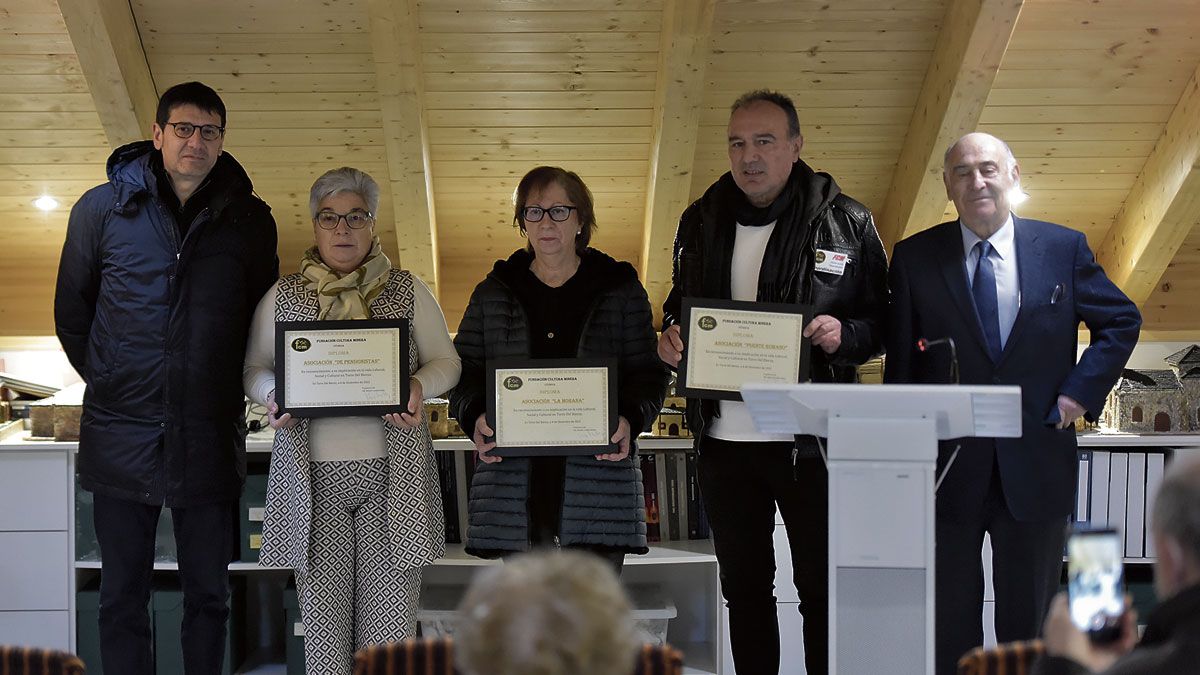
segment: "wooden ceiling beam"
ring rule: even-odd
[[[158,96],[130,5],[126,0],[59,0],[58,4],[109,144],[114,149],[127,143],[148,138],[154,121]]]
[[[994,80],[1012,35],[1024,0],[957,0],[949,4],[882,210],[878,214],[877,226],[887,250],[904,237],[940,223],[948,202],[941,176],[944,151],[951,143],[977,127]]]
[[[640,264],[640,272],[657,317],[661,311],[661,305],[671,286],[673,242],[679,217],[689,201],[708,59],[708,51],[716,0],[667,0],[664,5],[653,119],[653,132],[646,186],[646,201]]]
[[[1151,152],[1105,238],[1097,250],[1097,259],[1112,280],[1140,307],[1148,300],[1187,236],[1200,221],[1200,65],[1187,84],[1162,133]]]
[[[424,107],[424,93],[418,25],[417,0],[368,0],[371,41],[382,119],[396,236],[400,259],[395,264],[418,275],[437,296],[440,280],[437,228],[434,203],[428,127]]]

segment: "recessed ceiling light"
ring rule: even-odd
[[[59,206],[59,202],[48,195],[43,195],[35,200],[34,200],[33,205],[37,208],[44,211],[49,211],[53,210]]]

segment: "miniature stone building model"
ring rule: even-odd
[[[1159,370],[1140,370],[1126,369],[1108,397],[1100,419],[1101,426],[1107,429],[1131,432],[1200,432],[1200,346],[1192,345],[1167,357],[1164,362],[1171,368]]]

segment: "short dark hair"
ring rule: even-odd
[[[156,124],[161,128],[165,127],[171,112],[174,108],[183,105],[191,105],[210,113],[217,114],[220,118],[222,127],[226,126],[226,107],[216,91],[200,82],[193,81],[174,85],[164,92],[159,100],[156,115]]]
[[[513,199],[514,211],[514,223],[523,235],[527,233],[522,212],[530,193],[535,190],[542,190],[551,183],[556,183],[564,189],[568,198],[576,208],[581,232],[575,239],[576,252],[583,252],[588,246],[592,235],[597,226],[594,211],[594,202],[591,192],[577,174],[559,167],[540,166],[533,169],[523,176],[515,190]]]
[[[787,116],[789,137],[793,139],[802,135],[797,110],[791,98],[779,92],[765,89],[760,89],[745,93],[734,102],[731,107],[731,115],[739,109],[756,102],[765,102],[773,104],[781,108]]]

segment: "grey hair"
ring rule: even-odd
[[[612,569],[593,553],[561,551],[525,553],[476,577],[459,608],[461,618],[456,630],[456,661],[467,675],[628,675],[640,643],[633,622],[630,603]]]
[[[1152,513],[1152,526],[1155,531],[1177,541],[1194,562],[1200,563],[1200,458],[1185,458],[1177,455],[1163,480],[1156,497]]]
[[[1005,152],[1009,169],[1017,163],[1015,156],[1011,148],[1005,141],[985,132],[971,132],[956,139],[945,151],[943,157],[943,171],[944,171],[952,153],[959,144],[968,136],[974,134],[978,134],[992,139],[999,143]]]
[[[368,174],[355,168],[341,167],[322,174],[313,184],[310,190],[310,217],[315,218],[321,201],[335,194],[346,192],[358,195],[366,203],[368,211],[373,215],[377,215],[380,197],[380,188],[376,181]]]

